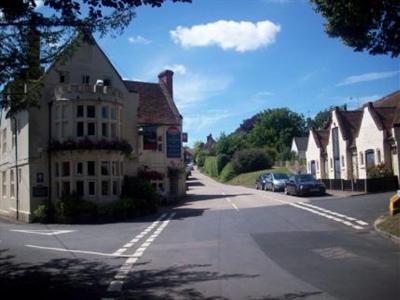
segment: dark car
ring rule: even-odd
[[[266,180],[269,174],[267,173],[268,174],[263,174],[259,176],[256,180],[256,189],[259,189],[264,190],[265,188],[265,186]]]
[[[286,183],[285,189],[285,193],[293,195],[300,196],[312,194],[321,194],[321,195],[325,194],[326,189],[324,184],[316,180],[313,175],[309,174],[302,174],[298,175],[290,176],[288,181]]]
[[[283,191],[285,187],[286,183],[286,182],[289,178],[290,177],[286,174],[282,173],[270,173],[268,177],[267,178],[265,186],[265,190],[271,190],[272,192],[279,191]]]

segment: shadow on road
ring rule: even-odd
[[[126,284],[122,299],[155,299],[170,300],[174,299],[211,300],[221,300],[226,298],[219,296],[206,296],[194,288],[193,284],[202,282],[224,280],[254,278],[260,275],[238,274],[223,274],[205,269],[212,266],[208,264],[190,264],[188,265],[174,266],[164,269],[153,269],[134,272]]]
[[[114,277],[116,270],[114,267],[98,262],[94,262],[79,258],[68,258],[52,259],[41,264],[20,263],[14,262],[14,256],[8,254],[8,250],[4,249],[0,249],[0,286],[3,295],[8,295],[9,299],[24,299],[27,297],[37,299],[99,299],[104,295],[108,282]]]

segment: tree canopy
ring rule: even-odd
[[[315,10],[319,13],[326,19],[325,30],[330,37],[338,37],[342,39],[345,44],[351,47],[356,51],[362,51],[366,50],[371,54],[389,54],[393,57],[397,57],[400,53],[400,0],[359,0],[310,0],[315,6]]]

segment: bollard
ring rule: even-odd
[[[400,212],[400,189],[399,191],[398,189],[397,194],[393,195],[390,199],[389,210],[390,215],[393,216],[398,213]]]

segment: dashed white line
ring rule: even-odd
[[[121,255],[124,252],[129,248],[131,247],[142,238],[151,231],[154,227],[158,225],[161,220],[164,219],[167,214],[164,213],[155,221],[147,227],[133,239],[128,243],[126,244],[121,248],[115,251],[113,254],[117,255]]]
[[[110,283],[108,287],[107,292],[111,293],[114,292],[121,292],[123,284],[125,279],[133,267],[134,263],[141,257],[146,250],[151,244],[154,240],[165,228],[169,223],[173,217],[174,217],[175,213],[171,213],[168,218],[161,223],[153,235],[146,239],[134,253],[132,257],[128,258],[120,268],[114,278]],[[103,300],[108,298],[102,298]],[[152,228],[156,227],[154,225]]]

